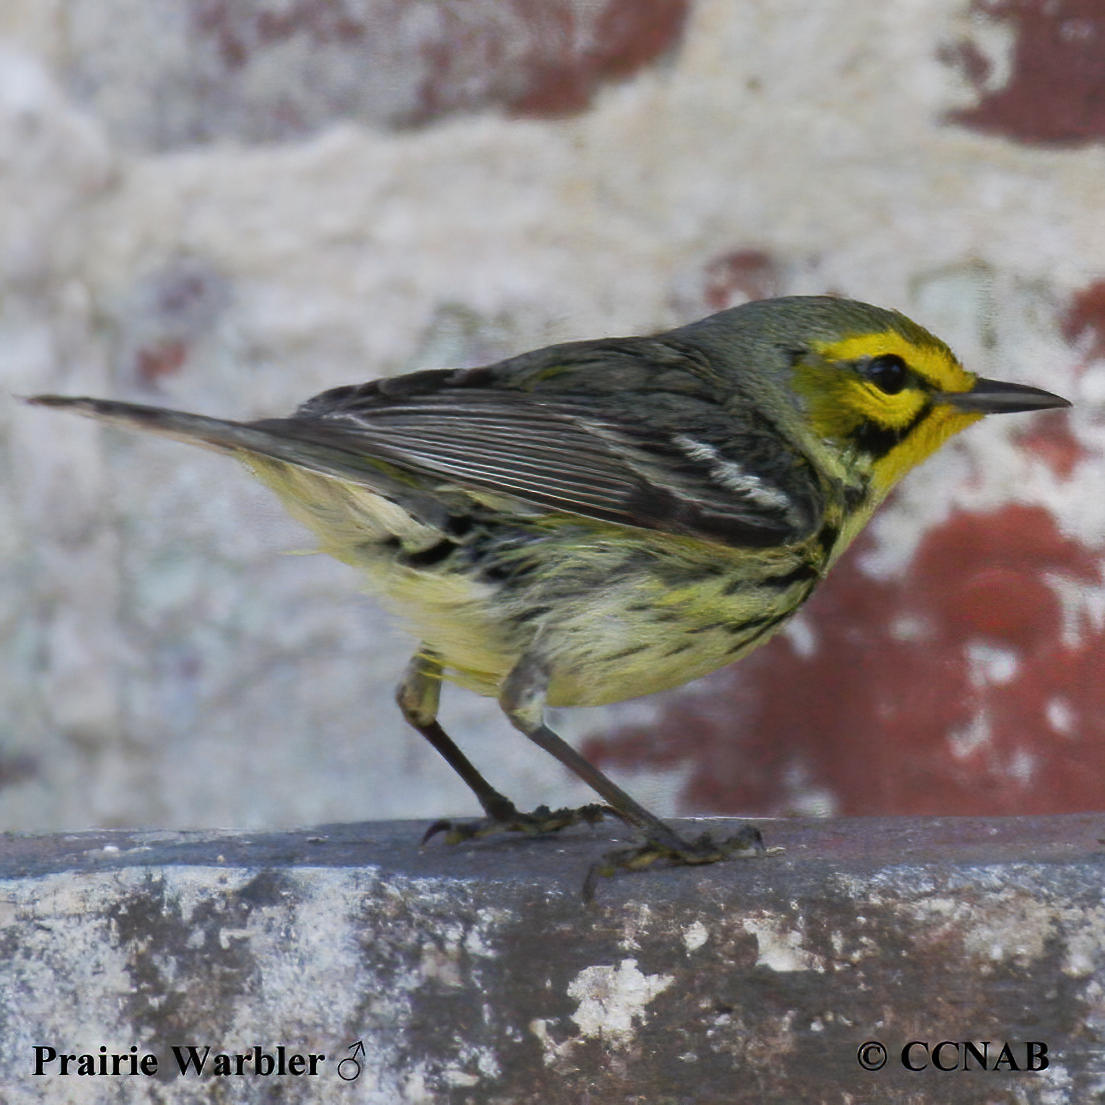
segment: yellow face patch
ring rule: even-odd
[[[962,367],[948,348],[936,339],[915,342],[893,330],[852,335],[833,342],[813,343],[817,358],[796,366],[792,386],[803,396],[812,426],[823,439],[854,447],[857,457],[866,454],[871,458],[869,476],[877,496],[881,498],[903,474],[939,448],[949,438],[981,417],[932,400],[935,392],[970,392],[977,378]],[[901,358],[913,378],[894,394],[884,390],[855,367],[869,360],[890,355]]]
[[[832,362],[852,362],[887,354],[897,355],[918,375],[939,391],[958,392],[971,391],[977,377],[964,369],[947,347],[933,339],[932,344],[915,344],[894,330],[876,333],[857,334],[835,342],[813,343],[813,348],[826,360]]]

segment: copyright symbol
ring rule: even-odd
[[[887,1052],[885,1046],[878,1041],[868,1041],[860,1045],[857,1052],[857,1059],[860,1066],[869,1071],[877,1071],[884,1067],[887,1061]]]

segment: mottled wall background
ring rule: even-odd
[[[656,330],[765,294],[837,292],[902,309],[947,338],[976,371],[1051,388],[1075,400],[1074,410],[976,426],[911,478],[787,634],[742,664],[674,694],[558,718],[563,730],[664,812],[1013,813],[1105,808],[1105,423],[1105,0],[895,0],[881,5],[783,0],[5,0],[0,26],[0,826],[35,830],[99,825],[256,826],[475,812],[474,801],[390,706],[407,648],[338,563],[289,554],[309,541],[231,461],[20,405],[12,396],[50,390],[116,396],[243,418],[283,413],[324,387],[417,368],[475,364],[553,341]],[[587,800],[584,790],[511,731],[492,703],[447,691],[443,718],[496,784],[523,803]]]

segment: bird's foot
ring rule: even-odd
[[[608,816],[619,816],[612,807],[602,804],[590,804],[576,809],[566,808],[551,810],[546,806],[540,806],[530,813],[521,813],[512,806],[497,816],[464,822],[442,819],[433,823],[421,839],[423,845],[439,834],[444,834],[444,843],[452,845],[505,832],[514,832],[532,836],[550,834],[577,824],[595,825]]]
[[[696,866],[720,862],[739,852],[753,852],[761,857],[767,853],[760,830],[750,825],[744,825],[734,835],[718,841],[707,831],[693,840],[687,841],[673,833],[648,837],[644,844],[636,847],[616,850],[605,855],[591,867],[584,882],[583,897],[586,903],[593,899],[599,877],[612,877],[619,869],[631,871],[642,870],[662,861],[667,866]]]

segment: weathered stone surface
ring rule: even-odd
[[[417,845],[421,824],[402,822],[331,826],[283,834],[108,832],[46,837],[6,836],[0,848],[3,959],[0,963],[0,1077],[4,1101],[281,1102],[615,1103],[826,1102],[1082,1103],[1105,1092],[1105,862],[1100,815],[1042,818],[794,820],[764,825],[776,853],[701,869],[659,870],[602,881],[595,905],[583,907],[578,892],[586,868],[613,839],[601,832],[548,841],[487,841],[463,849]],[[60,1060],[41,1050],[44,1074],[35,1076],[36,1047],[98,1059],[115,1054],[157,1057],[156,1074],[60,1075]],[[202,1076],[181,1076],[172,1047],[210,1049]],[[873,1040],[886,1046],[886,1066],[864,1071],[856,1057]],[[241,1074],[213,1074],[218,1053],[244,1056]],[[361,1066],[354,1090],[343,1084],[338,1065],[351,1058]],[[287,1073],[255,1073],[281,1057]],[[293,1055],[302,1055],[303,1074],[289,1072]]]

